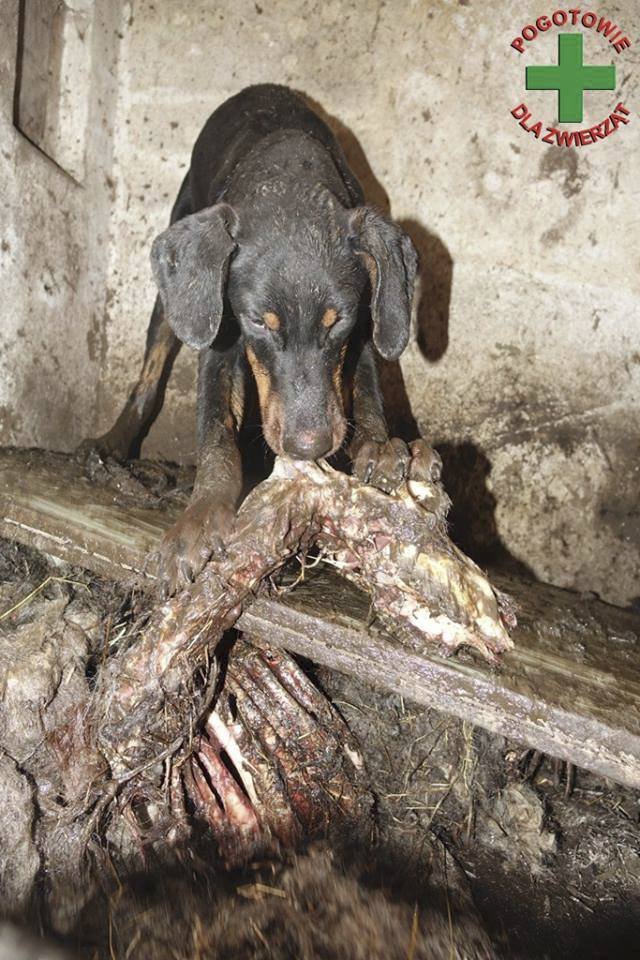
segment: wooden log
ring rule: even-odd
[[[516,600],[519,624],[513,633],[516,649],[505,654],[498,670],[467,656],[445,659],[433,653],[406,649],[378,625],[368,625],[369,600],[366,595],[325,572],[309,578],[284,598],[256,600],[241,618],[240,625],[254,636],[399,693],[410,699],[475,723],[633,787],[640,787],[640,627],[637,615],[546,585],[491,578]],[[0,456],[0,533],[107,576],[121,580],[144,575],[144,558],[176,516],[176,510],[133,507],[112,486],[92,484],[72,459],[35,452],[1,451]]]

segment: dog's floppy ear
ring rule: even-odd
[[[352,211],[349,218],[349,237],[353,250],[362,260],[369,274],[371,289],[371,310],[373,325],[373,340],[378,351],[385,359],[397,359],[406,347],[409,337],[412,300],[417,267],[417,253],[411,240],[397,225],[372,208],[360,207]]]
[[[174,223],[154,240],[151,252],[152,269],[164,307],[166,319],[179,339],[198,351],[210,345],[216,337],[222,317],[225,285],[230,257],[236,246],[233,236],[237,227],[237,219],[232,207],[221,203],[188,216]]]

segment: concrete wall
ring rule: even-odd
[[[113,0],[81,0],[68,4],[69,19],[60,26],[60,40],[65,29],[76,31],[68,46],[77,58],[75,66],[67,58],[60,73],[55,75],[53,59],[49,67],[51,88],[61,82],[61,98],[68,103],[72,92],[75,112],[81,91],[90,123],[78,136],[84,139],[84,159],[72,165],[73,174],[82,174],[82,183],[58,166],[13,126],[13,118],[19,5],[17,0],[5,0],[0,7],[0,181],[3,187],[0,208],[0,281],[2,292],[2,320],[0,324],[0,443],[70,448],[93,427],[97,415],[96,406],[101,346],[104,336],[109,217],[111,207],[110,182],[113,134],[112,115],[115,104],[116,62],[122,6]],[[38,4],[45,16],[47,4]],[[48,48],[41,54],[48,63]],[[38,64],[36,50],[31,62]],[[49,129],[54,125],[49,113]]]
[[[33,341],[33,360],[55,375],[48,392],[59,412],[46,429],[33,398],[26,407],[20,393],[7,400],[10,416],[23,419],[14,439],[69,447],[79,429],[103,430],[113,418],[139,365],[153,292],[148,265],[149,242],[166,221],[198,131],[212,108],[244,85],[266,80],[288,83],[318,101],[343,133],[350,156],[378,202],[389,196],[394,217],[405,221],[422,253],[424,280],[414,339],[402,362],[405,385],[421,431],[445,447],[448,482],[458,502],[457,529],[471,544],[510,551],[542,579],[599,593],[621,604],[640,594],[639,438],[640,359],[638,249],[638,118],[603,142],[576,149],[543,146],[518,126],[509,111],[524,98],[537,116],[553,121],[555,94],[524,91],[524,65],[556,62],[556,33],[548,32],[522,57],[509,47],[511,40],[542,8],[509,0],[484,5],[474,0],[315,2],[303,0],[137,1],[124,7],[118,75],[106,316],[95,305],[64,314],[15,272],[12,287],[16,317],[37,311],[42,335]],[[193,407],[194,359],[185,348],[178,359],[163,411],[146,442],[145,453],[187,459],[194,455]],[[584,57],[588,63],[617,63],[619,90],[587,94],[585,126],[600,121],[620,98],[635,112],[640,72],[635,44],[618,57],[602,39],[587,34]],[[53,315],[77,347],[75,355],[61,346],[58,375],[47,353]],[[97,408],[87,404],[78,418],[63,422],[78,395],[88,395],[98,366],[100,377]],[[638,28],[634,0],[625,0],[606,9],[628,32]],[[95,321],[96,363],[85,366],[78,382],[77,354]],[[74,196],[70,188],[55,217],[62,218]],[[29,277],[39,277],[45,267],[29,264]]]

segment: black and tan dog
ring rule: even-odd
[[[389,438],[377,377],[374,347],[384,358],[397,358],[407,345],[417,257],[411,241],[400,228],[364,203],[362,190],[330,129],[295,93],[281,86],[263,85],[248,88],[224,103],[208,120],[196,142],[190,168],[172,212],[171,225],[153,243],[151,258],[159,295],[152,314],[142,374],[114,427],[96,443],[101,452],[125,459],[155,411],[162,371],[181,341],[199,351],[198,398],[199,455],[196,482],[189,507],[163,541],[159,573],[168,593],[195,576],[231,529],[242,484],[241,465],[236,436],[243,411],[245,376],[250,368],[257,384],[264,436],[274,452],[301,459],[327,458],[341,447],[347,434],[346,403],[354,420],[349,452],[357,475],[389,491],[400,483],[411,466],[418,472],[434,466],[423,451],[413,456],[402,441]]]

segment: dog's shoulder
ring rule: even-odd
[[[354,206],[363,203],[363,194],[359,182],[351,170],[340,144],[327,124],[296,92],[287,87],[274,84],[262,84],[248,87],[226,101],[209,117],[195,144],[192,156],[192,189],[197,207],[212,204],[222,197],[240,164],[248,160],[243,166],[273,163],[279,151],[289,152],[292,162],[326,164],[328,156],[338,172],[344,188],[346,205]]]

